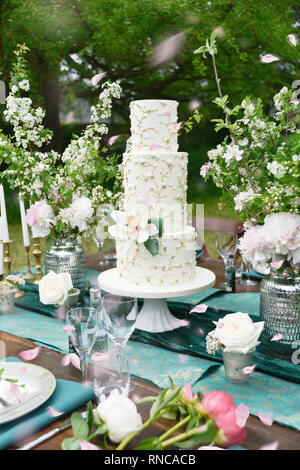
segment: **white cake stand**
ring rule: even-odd
[[[98,276],[98,283],[100,288],[105,291],[116,295],[133,296],[144,299],[144,303],[137,320],[136,328],[149,332],[162,332],[172,330],[184,325],[185,322],[174,317],[169,310],[165,299],[173,297],[180,297],[195,294],[214,286],[216,277],[212,271],[200,267],[196,267],[196,274],[193,280],[179,285],[173,286],[154,287],[145,285],[139,286],[125,281],[119,276],[118,269],[115,268],[105,271]]]

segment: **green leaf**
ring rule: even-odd
[[[3,368],[1,369],[0,370],[0,381],[2,376],[2,375],[4,371],[4,368]]]
[[[87,421],[84,420],[79,412],[78,413],[77,411],[72,414],[71,419],[71,423],[73,430],[74,436],[77,438],[81,438],[85,440],[88,438],[89,433],[89,429]]]
[[[210,421],[207,425],[207,429],[201,433],[196,434],[189,439],[179,442],[175,443],[176,446],[185,449],[189,449],[199,447],[200,445],[209,444],[215,440],[215,437],[217,433],[217,430],[215,425],[213,421]]]
[[[144,245],[149,252],[150,252],[152,256],[156,256],[159,252],[159,244],[157,239],[155,238],[149,237],[147,241],[144,244]]]
[[[163,218],[159,217],[155,218],[149,218],[148,223],[150,224],[154,224],[156,226],[159,233],[158,232],[158,237],[161,238],[163,233]]]
[[[45,243],[45,248],[48,253],[51,249],[51,239],[48,237],[47,236]]]
[[[61,445],[62,450],[80,450],[81,448],[80,444],[75,436],[74,437],[68,438],[64,439]]]
[[[163,448],[160,441],[158,437],[153,437],[140,441],[138,445],[134,450],[162,450]]]
[[[140,400],[139,400],[137,404],[140,404],[150,402],[154,402],[157,398],[158,397],[154,397],[148,396],[150,397],[145,397]]]
[[[93,408],[92,403],[90,400],[87,405],[87,421],[89,433],[90,433],[93,425]]]

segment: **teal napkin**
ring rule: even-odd
[[[35,432],[43,428],[67,414],[73,411],[90,400],[95,398],[92,387],[86,388],[80,383],[65,380],[57,379],[56,388],[52,395],[45,403],[35,410],[28,414],[16,420],[6,424],[0,425],[0,449],[4,449],[27,437],[31,436]],[[57,417],[52,417],[48,412],[49,405],[64,414]],[[19,359],[11,357],[6,359],[8,361],[19,361]]]

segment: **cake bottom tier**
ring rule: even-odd
[[[117,257],[117,267],[121,278],[137,285],[166,286],[170,286],[187,282],[194,279],[196,262],[195,257],[196,242],[195,239],[195,228],[188,226],[184,231],[171,234],[164,234],[163,237],[158,239],[159,243],[159,253],[154,256],[147,250],[143,243],[139,243],[128,240],[120,239],[116,241]]]

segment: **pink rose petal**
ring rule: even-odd
[[[48,408],[48,414],[53,417],[57,417],[62,415],[63,413],[64,412],[60,412],[58,411],[54,408],[50,406]]]
[[[185,320],[179,320],[179,322],[180,326],[184,327],[189,325],[189,322]]]
[[[39,347],[33,348],[35,349],[25,350],[18,354],[23,359],[29,361],[35,359],[38,355],[40,351],[41,347],[42,346],[37,346]]]
[[[91,81],[93,85],[97,85],[99,82],[99,80],[100,82],[105,75],[106,77],[107,72],[103,72],[101,73],[96,75],[92,77]]]
[[[92,360],[96,362],[100,361],[107,360],[111,357],[110,356],[108,353],[95,352],[97,353],[94,353],[91,357]]]
[[[283,336],[282,335],[281,333],[277,333],[271,340],[272,341],[277,341],[281,340]]]
[[[279,445],[279,442],[278,441],[274,441],[274,442],[267,444],[264,445],[259,448],[259,450],[267,450],[265,451],[272,450],[277,450]]]
[[[192,309],[189,313],[191,314],[192,313],[205,313],[207,311],[208,307],[206,304],[202,304],[198,305]]]
[[[295,47],[296,47],[297,43],[297,39],[295,35],[294,34],[290,34],[287,36],[290,43]]]
[[[71,362],[73,366],[81,371],[80,360],[76,353],[71,353],[69,354],[64,356],[62,360],[63,367],[64,366],[68,366]]]
[[[277,269],[276,270],[280,268],[284,262],[284,260],[279,260],[281,261],[274,261],[270,263],[270,265],[273,269]]]
[[[151,58],[151,64],[155,67],[162,64],[167,61],[172,60],[176,55],[182,46],[184,41],[184,33],[179,33],[172,36],[162,42],[156,46],[153,54]]]
[[[155,143],[151,145],[150,145],[149,149],[152,150],[157,150],[163,147],[159,144],[155,144]]]
[[[212,322],[216,325],[216,327],[220,329],[224,327],[224,323],[220,321],[217,322],[215,321]]]
[[[265,55],[261,58],[261,62],[264,63],[270,63],[275,61],[279,61],[280,59],[277,57],[271,54],[267,54]]]
[[[184,122],[180,122],[178,123],[174,125],[173,125],[171,129],[175,132],[177,132],[181,127],[183,123]]]
[[[261,413],[257,413],[259,412],[256,413],[258,417],[263,424],[267,426],[272,426],[273,422],[273,420],[269,417],[268,416]]]
[[[254,370],[256,366],[257,365],[251,365],[253,366],[249,366],[242,369],[243,373],[246,374],[251,374]]]
[[[63,330],[67,332],[74,331],[75,331],[75,327],[72,325],[68,325],[64,326]]]
[[[108,145],[110,146],[114,144],[114,143],[120,136],[121,135],[116,135],[111,137],[110,137],[108,141]]]
[[[11,383],[10,386],[10,391],[13,396],[17,399],[20,404],[21,402],[21,395],[19,387],[16,383]]]
[[[237,426],[241,428],[245,427],[247,421],[249,417],[249,408],[242,403],[236,407],[235,412],[236,416],[236,420]]]
[[[78,438],[79,444],[80,442],[81,450],[99,450],[97,446],[87,441],[80,438]]]

